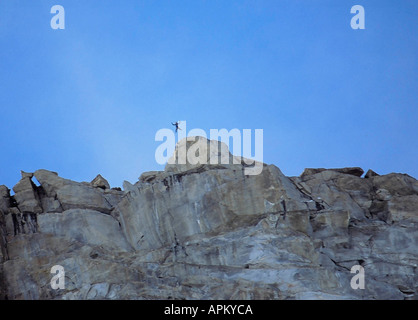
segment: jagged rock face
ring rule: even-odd
[[[15,193],[14,199],[18,202],[20,211],[23,212],[41,213],[42,211],[32,180],[28,177],[24,177],[12,188]]]
[[[264,168],[263,174],[256,176],[245,176],[242,170],[215,169],[201,172],[193,170],[171,175],[163,175],[150,183],[138,182],[125,198],[118,204],[112,214],[121,222],[125,233],[133,247],[137,249],[155,249],[178,242],[182,242],[189,237],[197,234],[220,233],[253,224],[270,213],[277,214],[283,212],[283,203],[288,213],[306,211],[306,206],[302,203],[303,197],[292,183],[274,165]]]
[[[115,202],[119,201],[120,193],[95,187],[96,186],[88,183],[79,183],[59,177],[57,174],[44,170],[39,170],[34,173],[34,175],[41,185],[47,203],[48,212],[60,211],[59,207],[61,207],[61,211],[63,211],[75,208],[85,208],[109,214],[110,213]]]
[[[324,169],[308,169],[299,177],[286,177],[277,167],[264,165],[260,175],[245,175],[243,163],[226,165],[185,164],[180,167],[168,165],[165,171],[143,173],[136,184],[124,183],[124,192],[112,189],[101,175],[89,183],[80,183],[65,179],[50,171],[38,170],[33,174],[41,186],[32,184],[32,173],[22,173],[22,180],[14,187],[15,195],[11,196],[8,188],[0,186],[0,242],[1,246],[0,281],[0,298],[17,299],[404,299],[416,296],[418,280],[418,181],[408,175],[396,174],[383,175],[369,174],[366,179],[360,177],[364,172],[361,168]],[[353,275],[350,271],[353,265],[363,265],[365,272],[365,289],[352,290],[350,284]],[[61,264],[65,271],[65,288],[56,290],[51,288],[51,267]],[[201,145],[216,143],[199,139]]]

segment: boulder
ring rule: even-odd
[[[32,179],[33,177],[33,173],[31,173],[25,172],[21,170],[20,173],[21,171],[21,175],[22,179],[24,178],[28,178]]]
[[[109,214],[113,208],[111,204],[106,199],[100,189],[87,184],[80,183],[59,177],[56,173],[45,170],[37,170],[34,175],[41,185],[47,198],[54,199],[59,201],[60,205],[64,211],[77,208],[84,209],[90,209]]]
[[[140,182],[145,183],[153,182],[156,178],[162,174],[162,172],[160,171],[149,171],[151,172],[146,172],[142,173],[140,177],[138,179]]]
[[[165,168],[165,172],[177,173],[200,169],[208,170],[213,169],[221,169],[242,170],[244,167],[244,173],[247,175],[257,175],[261,173],[265,165],[260,162],[231,154],[226,144],[220,141],[214,140],[209,140],[203,137],[197,136],[191,136],[183,139],[177,143],[173,156],[169,159]]]
[[[418,181],[412,177],[406,174],[391,173],[391,174],[379,176],[376,176],[371,179],[376,189],[384,189],[388,191],[391,195],[396,196],[402,196],[418,194]]]
[[[343,173],[333,170],[326,170],[310,175],[304,175],[293,179],[299,190],[317,202],[318,198],[322,200],[318,203],[327,209],[343,211],[345,210],[350,213],[350,219],[360,220],[364,220],[369,212],[369,208],[371,204],[372,198],[371,194],[372,188],[372,183],[367,179],[363,179],[356,176]]]
[[[372,170],[370,168],[366,173],[364,178],[369,178],[377,176],[379,176],[379,174],[378,174]]]
[[[240,170],[241,164],[241,160],[233,156],[230,152],[226,144],[220,141],[210,140],[203,137],[194,136],[183,139],[177,143],[173,156],[169,159],[165,168],[165,171],[174,173],[183,172],[196,168],[203,165],[214,165],[227,168],[230,165],[236,165]]]
[[[99,174],[91,181],[91,185],[94,187],[99,188],[106,190],[106,189],[110,189],[110,186],[107,180],[105,179]]]
[[[30,177],[24,177],[12,188],[15,193],[14,197],[17,202],[19,209],[22,213],[25,212],[36,213],[34,214],[40,213],[44,210],[41,207],[37,193],[36,187],[32,181]]]

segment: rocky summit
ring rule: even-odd
[[[409,175],[395,173],[380,175],[370,169],[363,178],[363,169],[357,167],[332,169],[308,168],[298,177],[286,177],[277,166],[264,164],[259,175],[245,175],[246,162],[207,164],[168,164],[164,171],[144,172],[136,183],[125,182],[123,188],[112,188],[100,174],[91,182],[77,182],[61,177],[55,172],[40,170],[30,173],[22,171],[22,179],[11,189],[0,185],[0,299],[321,299],[416,299],[418,286],[418,181]],[[211,145],[219,142],[188,138],[187,147]],[[66,276],[55,279],[57,265]],[[209,153],[208,157],[218,157],[217,153]],[[227,158],[236,158],[228,153]]]

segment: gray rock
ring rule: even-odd
[[[140,177],[139,176],[139,181],[143,183],[150,183],[154,181],[157,177],[161,175],[161,171],[149,171],[151,172],[146,172],[142,173]]]
[[[121,218],[121,222],[132,246],[136,248],[156,248],[174,243],[196,234],[215,232],[221,232],[256,222],[266,214],[274,212],[284,212],[283,200],[289,217],[300,211],[307,211],[306,206],[301,202],[303,198],[291,181],[283,175],[277,167],[269,166],[258,176],[244,176],[243,169],[237,170],[216,169],[199,172],[192,169],[180,173],[168,175],[150,185],[140,183],[135,186],[123,186],[131,192],[115,207],[116,215]]]
[[[99,188],[106,190],[106,189],[110,189],[110,186],[107,180],[105,179],[99,174],[91,181],[91,185],[94,187]]]
[[[4,185],[0,185],[0,210],[3,211],[4,214],[7,214],[8,210],[8,209],[10,206],[10,193],[9,189],[5,186]]]
[[[129,251],[131,248],[127,242],[121,229],[117,221],[109,215],[106,215],[96,211],[85,209],[73,209],[58,213],[47,213],[40,215],[38,219],[39,231],[44,234],[49,234],[78,242],[92,246],[100,246],[117,251]]]
[[[356,167],[348,167],[344,168],[334,168],[330,169],[320,168],[306,168],[302,174],[301,173],[301,177],[307,176],[319,173],[327,170],[331,170],[337,172],[345,174],[353,175],[359,177],[363,176],[364,171],[362,168]]]
[[[203,137],[193,136],[181,140],[176,146],[173,156],[169,159],[165,168],[165,172],[174,173],[179,173],[194,170],[226,169],[237,170],[244,170],[245,175],[257,175],[262,172],[265,165],[257,161],[238,156],[235,156],[230,153],[227,145],[221,141],[213,140],[209,140]]]
[[[6,218],[6,214],[8,214],[10,203],[10,198],[9,189],[5,186],[1,185],[0,188],[0,263],[9,259],[7,241],[7,233]],[[5,285],[2,285],[2,268],[0,265],[0,299],[6,295],[3,289]]]
[[[366,172],[365,177],[366,178],[370,178],[375,176],[379,176],[379,174],[378,174],[372,170],[370,169]]]
[[[59,177],[56,173],[45,170],[37,170],[34,175],[41,185],[47,197],[59,201],[60,205],[64,211],[66,210],[78,208],[83,209],[90,209],[109,214],[113,208],[111,204],[106,199],[100,189],[94,187],[89,184],[80,183]]]
[[[32,179],[33,177],[33,173],[31,173],[25,172],[21,170],[21,175],[22,179],[25,178],[27,178]]]
[[[37,195],[36,188],[32,181],[30,177],[24,177],[12,188],[15,193],[14,198],[16,199],[19,209],[22,212],[41,213],[43,210],[41,206]]]
[[[11,198],[8,187],[0,186],[0,299],[60,299],[315,299],[413,299],[417,293],[418,273],[418,181],[405,174],[374,175],[369,172],[362,180],[362,168],[320,169],[306,169],[300,177],[286,177],[276,166],[262,164],[263,171],[257,175],[246,175],[244,160],[228,153],[211,152],[210,146],[226,147],[219,142],[196,138],[179,144],[173,157],[178,159],[181,144],[188,150],[207,150],[206,160],[226,160],[223,164],[188,163],[167,165],[165,171],[144,172],[135,184],[125,181],[123,185],[124,191],[111,189],[100,175],[90,183],[81,183],[62,178],[50,171],[38,170],[33,174],[41,186],[33,185],[31,173],[22,175],[22,179],[14,188],[15,196]],[[55,264],[65,268],[65,289],[53,290],[49,284],[52,278],[51,269]],[[353,290],[350,284],[354,274],[349,271],[358,264],[365,270],[365,289]]]

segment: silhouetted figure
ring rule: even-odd
[[[171,124],[176,127],[176,132],[179,130],[181,130],[181,128],[179,128],[179,122],[176,122]]]

